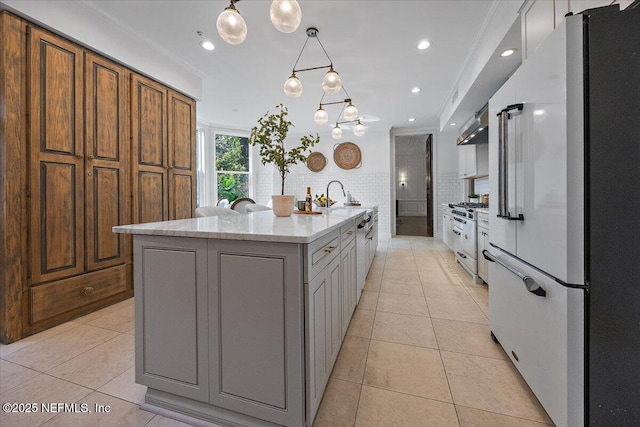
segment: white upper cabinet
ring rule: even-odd
[[[522,42],[523,60],[531,56],[533,53],[553,30],[560,24],[568,12],[575,14],[579,13],[585,10],[605,6],[612,4],[619,4],[621,10],[626,8],[634,0],[557,0],[553,1],[549,0],[529,0],[522,9],[521,20],[522,18]]]
[[[488,144],[479,144],[477,145],[462,145],[458,147],[459,173],[459,177],[463,179],[480,177],[488,175]]]

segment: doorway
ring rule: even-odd
[[[433,212],[432,175],[433,166],[432,161],[432,134],[395,136],[395,153],[396,221],[396,235],[403,235],[422,236],[433,237]]]

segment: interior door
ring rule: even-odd
[[[78,46],[39,29],[32,28],[30,43],[30,144],[31,156],[30,195],[31,277],[34,284],[76,275],[84,271],[84,194],[83,91],[83,50]]]
[[[86,100],[86,166],[86,232],[87,240],[86,249],[88,270],[94,270],[123,263],[125,255],[125,239],[123,235],[112,232],[112,227],[118,225],[130,222],[127,212],[127,199],[128,179],[127,171],[128,137],[127,102],[127,69],[92,53],[87,53],[85,66]]]

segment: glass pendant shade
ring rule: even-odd
[[[275,28],[284,33],[290,33],[296,30],[300,24],[302,15],[301,8],[296,0],[273,0],[270,9],[270,18]]]
[[[357,124],[354,128],[353,131],[354,135],[358,136],[362,136],[365,132],[365,127],[362,125],[360,121],[359,120]]]
[[[314,117],[315,124],[322,125],[328,122],[328,113],[321,107],[315,112]]]
[[[244,20],[233,4],[229,5],[219,16],[216,24],[217,30],[222,39],[228,43],[233,45],[237,45],[241,43],[245,40],[247,33],[247,27]]]
[[[337,93],[342,89],[341,80],[338,73],[333,70],[332,66],[329,71],[325,75],[323,79],[322,87],[325,93],[333,94]]]
[[[356,107],[355,107],[350,101],[348,105],[345,109],[343,115],[346,121],[351,121],[355,120],[358,116],[358,111]]]
[[[332,131],[331,133],[333,138],[335,139],[339,139],[341,138],[343,133],[341,128],[337,125],[336,125]]]
[[[296,98],[302,95],[303,90],[303,86],[300,80],[296,76],[294,72],[287,80],[284,85],[284,91],[286,95],[292,98]]]

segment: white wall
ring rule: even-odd
[[[434,236],[442,237],[442,204],[463,201],[464,193],[464,181],[458,177],[458,148],[455,142],[457,135],[454,131],[444,132],[439,134],[437,155],[438,168],[437,169],[437,188],[433,190],[437,195],[437,199],[436,203],[437,211],[434,230]]]
[[[33,22],[73,40],[155,79],[197,100],[202,98],[202,78],[192,69],[174,60],[168,52],[152,47],[123,25],[102,14],[88,3],[76,1],[46,0],[1,0],[0,8],[10,10]]]

